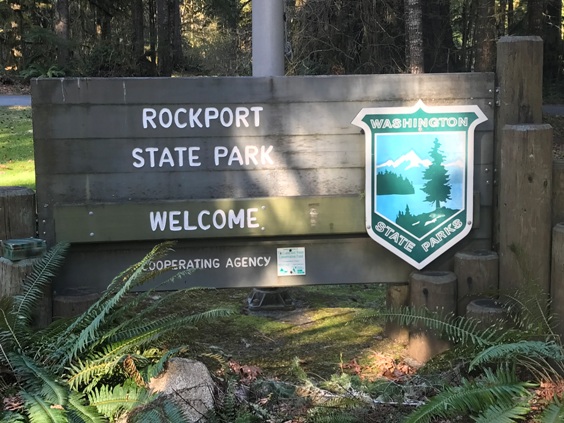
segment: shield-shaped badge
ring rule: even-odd
[[[451,106],[426,106],[420,99],[414,107],[363,108],[351,123],[364,129],[366,145],[366,226],[369,236],[377,242],[418,269],[422,269],[432,261],[466,236],[472,229],[473,191],[474,131],[478,124],[488,119],[477,105]]]

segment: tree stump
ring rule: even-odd
[[[467,310],[467,305],[474,299],[492,292],[497,292],[498,288],[498,282],[499,262],[497,253],[487,250],[474,250],[472,251],[462,251],[455,254],[454,261],[454,272],[457,277],[457,311],[458,315],[464,316]]]
[[[36,217],[35,194],[33,190],[22,187],[0,187],[0,239],[4,240],[10,239],[34,237],[36,233]]]
[[[35,259],[27,259],[13,262],[3,257],[0,257],[0,297],[9,297],[20,294],[22,291],[22,285],[27,275],[31,273]]]
[[[386,296],[386,303],[387,309],[397,309],[409,306],[409,286],[408,282],[403,284],[392,284],[388,286]],[[407,345],[409,341],[409,329],[393,321],[387,321],[385,329],[386,336],[398,343]]]
[[[430,311],[437,312],[444,316],[456,313],[457,293],[456,295],[457,283],[456,273],[444,271],[424,271],[422,272],[413,272],[410,276],[410,306],[414,309],[420,309],[425,308]],[[450,344],[431,331],[418,325],[411,328],[409,343],[408,354],[416,360],[423,363],[435,356],[449,349]]]
[[[26,259],[14,262],[0,256],[0,297],[10,297],[21,294],[23,283],[26,278],[33,270],[33,266],[38,259],[36,258],[30,259]],[[51,284],[47,284],[43,290],[43,294],[32,317],[32,325],[35,327],[46,327],[52,322],[52,293]]]
[[[561,339],[564,339],[564,221],[554,226],[552,233],[552,255],[551,278],[551,312],[555,318],[555,332],[560,335]]]
[[[478,328],[485,329],[495,324],[505,324],[507,321],[505,309],[501,305],[500,303],[490,298],[481,298],[472,300],[467,304],[466,317],[474,319],[480,322]]]
[[[100,294],[96,293],[86,293],[79,295],[55,295],[53,302],[53,319],[62,318],[70,318],[75,317],[83,313],[100,298]]]

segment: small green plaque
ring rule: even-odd
[[[1,241],[2,258],[3,257],[12,261],[16,261],[40,256],[46,252],[46,243],[44,240],[35,238],[26,238],[24,239],[14,239]]]

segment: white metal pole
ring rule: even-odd
[[[285,72],[284,67],[284,0],[254,0],[252,3],[252,62],[253,76],[283,76]]]

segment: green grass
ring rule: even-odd
[[[35,189],[35,176],[32,123],[31,117],[32,115],[30,107],[0,107],[0,186],[22,186]]]

